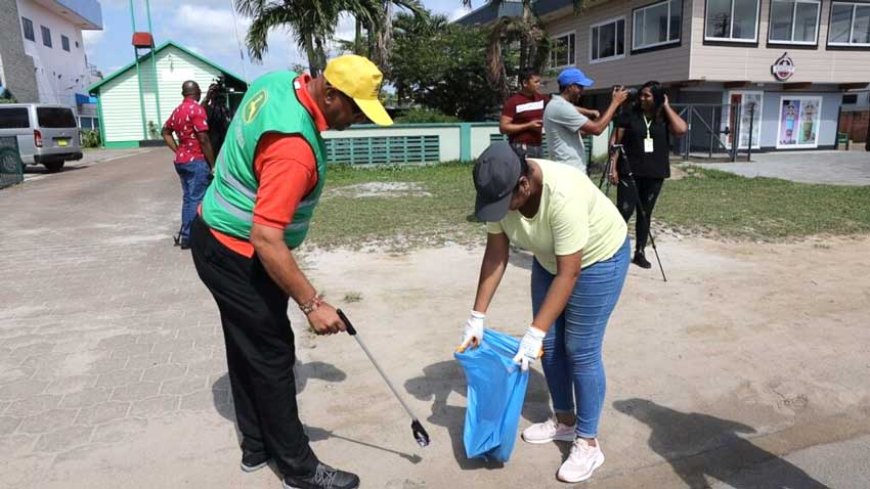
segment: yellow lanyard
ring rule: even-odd
[[[646,125],[646,139],[651,139],[650,127],[652,122],[652,120],[648,120],[644,113],[643,118]]]

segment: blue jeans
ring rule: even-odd
[[[210,168],[208,164],[205,160],[195,160],[188,163],[175,163],[175,169],[180,178],[183,192],[183,200],[181,216],[181,229],[180,233],[181,241],[185,242],[189,241],[191,223],[196,215],[197,208],[202,200],[209,183]]]
[[[608,320],[618,300],[624,284],[630,259],[630,242],[628,238],[613,257],[584,268],[581,272],[564,311],[550,328],[543,342],[544,355],[541,361],[552,400],[554,411],[558,413],[577,412],[576,435],[586,438],[596,438],[605,395],[606,381],[602,358],[603,338]],[[534,260],[531,281],[533,312],[537,314],[555,277]]]

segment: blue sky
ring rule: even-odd
[[[249,20],[237,15],[235,21],[231,7],[233,0],[151,0],[151,14],[155,41],[158,45],[168,40],[176,41],[213,61],[226,69],[250,80],[265,72],[287,68],[296,63],[307,64],[304,56],[300,55],[290,33],[274,29],[269,38],[269,50],[264,56],[262,64],[251,63],[245,50],[245,61],[240,58],[239,46],[233,26],[238,24],[238,34],[243,46]],[[133,60],[133,49],[131,45],[132,30],[129,0],[101,0],[103,14],[103,31],[84,31],[85,46],[89,60],[107,75]],[[452,19],[465,13],[460,0],[422,0],[423,4],[431,11],[446,15]],[[147,31],[144,0],[134,0],[137,31]],[[353,22],[351,18],[343,18],[337,29],[337,36],[349,39],[353,34]],[[483,1],[476,1],[473,6],[478,7]]]

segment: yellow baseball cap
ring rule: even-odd
[[[329,61],[324,71],[324,77],[332,86],[353,99],[368,119],[378,125],[386,126],[394,124],[392,120],[378,98],[383,76],[375,64],[365,57],[354,55],[343,55]]]

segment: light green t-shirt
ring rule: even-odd
[[[532,218],[526,218],[518,211],[510,211],[502,221],[487,223],[487,231],[494,234],[505,233],[510,242],[533,253],[542,266],[553,275],[557,273],[557,256],[570,255],[582,250],[582,269],[610,258],[619,250],[627,237],[627,226],[614,204],[598,189],[585,173],[573,167],[547,160],[529,159],[540,166],[543,177],[542,197],[538,211]]]

